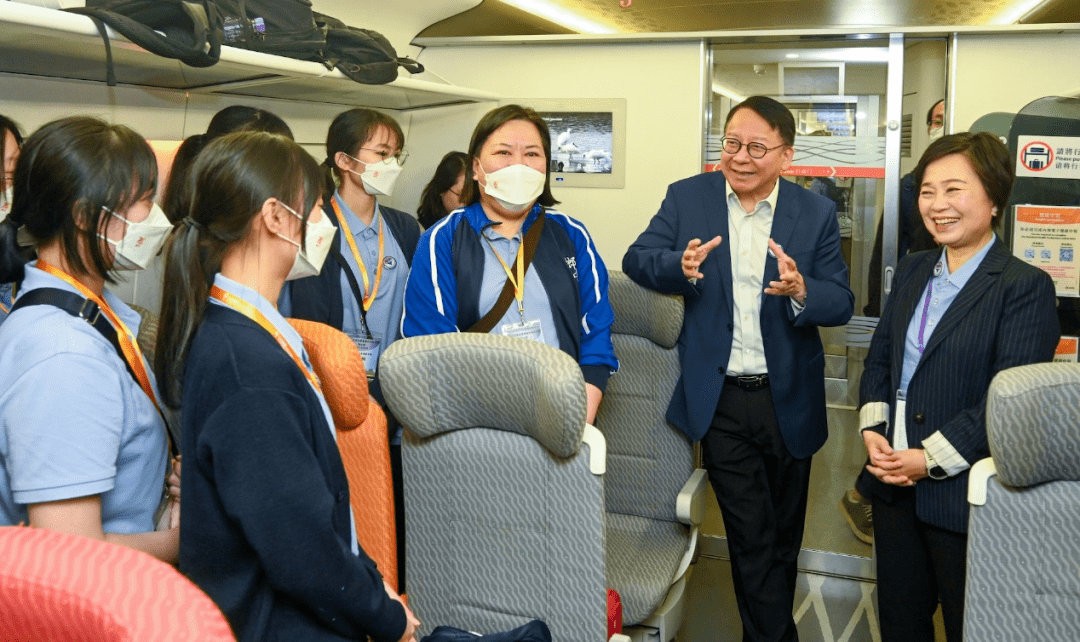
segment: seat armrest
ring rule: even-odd
[[[581,442],[589,447],[589,467],[592,474],[599,476],[604,475],[606,471],[606,440],[602,433],[591,424],[585,424]]]
[[[695,470],[683,487],[676,499],[676,516],[679,521],[689,526],[700,525],[704,519],[705,509],[707,474],[705,470],[700,468]]]
[[[631,642],[631,638],[623,634],[616,633],[610,637],[609,642]]]
[[[971,468],[969,473],[968,490],[968,503],[975,506],[980,506],[985,505],[987,496],[987,488],[990,478],[997,475],[997,471],[996,466],[992,458],[985,458],[976,462]]]

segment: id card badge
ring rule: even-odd
[[[380,353],[380,341],[376,338],[369,337],[365,334],[349,333],[348,335],[357,347],[364,361],[365,369],[368,379],[374,378]]]
[[[893,434],[893,447],[894,451],[905,450],[909,448],[908,443],[908,437],[906,429],[906,391],[898,390],[896,396],[896,401],[895,426]]]
[[[506,324],[501,327],[502,335],[537,341],[544,344],[544,336],[542,330],[540,319],[535,319],[527,322],[523,322]]]

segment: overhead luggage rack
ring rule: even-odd
[[[192,68],[178,61],[151,54],[109,30],[117,82],[122,85],[189,91],[195,93],[215,93],[390,109],[405,111],[459,104],[499,100],[496,94],[447,84],[401,78],[385,85],[366,85],[355,82],[336,70],[328,70],[324,65],[230,47],[222,47],[220,63],[208,68]],[[106,54],[101,35],[88,17],[16,2],[0,1],[0,72],[42,77],[104,82],[106,73]]]

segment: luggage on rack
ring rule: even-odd
[[[223,17],[223,44],[235,47],[302,60],[322,61],[326,38],[325,29],[316,25],[310,0],[213,0],[219,7]]]
[[[350,27],[336,18],[317,13],[314,20],[326,30],[326,47],[323,52],[327,68],[336,68],[353,80],[365,84],[384,84],[392,82],[398,77],[398,68],[402,67],[412,74],[424,72],[423,65],[409,58],[397,56],[396,51],[386,38],[377,32],[365,29]]]
[[[135,44],[157,55],[179,60],[193,67],[208,67],[216,63],[220,56],[222,25],[222,15],[213,0],[88,0],[85,7],[72,7],[66,11],[89,16],[94,21],[105,42],[107,62],[107,81],[110,86],[116,85],[110,41],[103,25],[107,25]]]

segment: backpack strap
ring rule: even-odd
[[[490,311],[465,332],[488,333],[505,313],[514,297],[515,288],[512,280],[508,277],[498,299]],[[523,274],[527,272],[543,230],[545,218],[542,208],[537,218],[525,236],[520,251],[524,251],[523,264]]]
[[[133,379],[138,381],[133,370],[122,351],[116,330],[94,302],[75,293],[57,288],[46,288],[34,288],[19,295],[11,309],[11,313],[24,307],[39,305],[50,305],[60,309],[75,317],[82,318],[103,336],[113,347]]]
[[[11,308],[12,313],[21,308],[37,305],[51,305],[87,322],[111,344],[131,377],[141,389],[141,384],[122,350],[116,330],[101,311],[96,303],[75,293],[57,288],[44,287],[24,292],[18,296]],[[179,454],[174,441],[170,437],[169,444],[173,456]],[[164,415],[160,415],[168,431],[168,424],[165,420]]]

